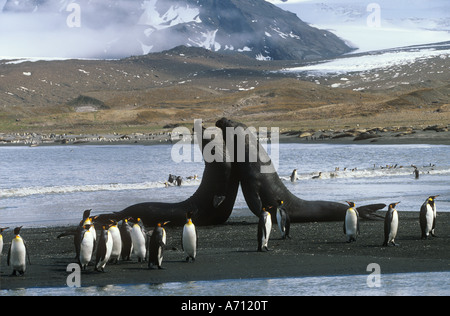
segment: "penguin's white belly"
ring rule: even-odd
[[[432,231],[433,223],[435,215],[434,216],[434,211],[430,205],[427,205],[426,221],[427,223],[426,229],[426,233],[427,235]]]
[[[393,214],[389,236],[389,242],[393,242],[396,237],[398,229],[398,216],[397,212],[394,211]]]
[[[355,212],[353,211],[348,211],[346,215],[345,221],[346,229],[346,235],[350,237],[355,237],[357,233],[357,216]]]
[[[14,270],[21,271],[25,272],[26,266],[26,261],[25,263],[26,255],[26,250],[23,241],[20,239],[15,238],[12,242],[11,248],[10,263],[10,264]]]
[[[91,261],[94,245],[94,240],[93,235],[90,231],[86,231],[84,235],[84,237],[81,243],[80,250],[80,262],[82,266],[82,267],[87,266],[90,261]]]
[[[196,241],[197,237],[196,235],[195,226],[193,225],[185,225],[183,231],[183,248],[186,254],[191,257],[195,258],[196,254]]]
[[[3,246],[4,242],[3,244],[3,238],[0,234],[0,257],[2,254]]]
[[[146,251],[145,238],[140,227],[138,225],[134,225],[132,230],[131,235],[133,247],[133,251],[139,258],[143,260],[145,259]]]
[[[272,227],[272,221],[270,215],[266,217],[268,218],[267,219],[265,223],[265,228],[266,234],[263,233],[262,240],[262,247],[267,247],[268,245],[269,238]]]
[[[112,237],[112,244],[113,242],[111,254],[111,259],[118,259],[121,253],[122,249],[122,242],[120,232],[118,228],[116,227],[112,227],[109,229]]]

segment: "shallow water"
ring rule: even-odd
[[[79,223],[83,209],[93,209],[92,214],[119,211],[132,204],[151,201],[175,202],[184,200],[193,194],[201,180],[186,180],[187,176],[203,176],[204,162],[191,162],[175,163],[171,158],[172,145],[143,146],[139,145],[91,146],[79,146],[0,147],[0,226],[52,226]],[[428,196],[441,194],[437,201],[438,211],[450,211],[450,146],[426,145],[345,145],[323,144],[280,144],[278,173],[289,190],[299,197],[310,200],[318,199],[342,202],[353,200],[359,205],[374,203],[388,203],[401,201],[398,210],[417,211]],[[249,215],[244,197],[239,193],[232,216]],[[182,176],[186,179],[181,187],[164,187],[169,173]],[[289,177],[294,168],[298,169],[298,181],[292,184]],[[421,170],[420,180],[414,180],[412,164]],[[324,172],[321,180],[311,180],[319,171]],[[386,165],[398,167],[388,169]]]
[[[259,279],[229,280],[185,282],[178,282],[158,284],[122,285],[111,285],[103,287],[69,288],[37,288],[10,290],[0,290],[1,296],[118,296],[232,296],[317,296],[321,295],[330,296],[418,296],[450,296],[450,272],[433,272],[431,273],[419,273],[381,274],[380,278],[379,287],[368,287],[373,285],[371,275],[341,276],[332,276],[289,278]]]

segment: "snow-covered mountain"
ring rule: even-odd
[[[302,21],[294,14],[263,0],[138,0],[134,1],[118,0],[0,0],[0,29],[9,31],[0,34],[0,50],[2,55],[19,56],[41,56],[103,58],[113,58],[138,55],[165,50],[181,45],[207,48],[213,51],[228,52],[240,52],[257,59],[310,59],[336,56],[351,51],[350,47],[332,33],[312,27]]]
[[[370,1],[348,0],[266,0],[286,10],[293,12],[302,20],[316,27],[329,30],[348,42],[351,46],[358,48],[357,52],[364,52],[397,47],[450,41],[450,1],[446,0],[378,0]]]

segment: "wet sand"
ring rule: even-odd
[[[400,225],[397,241],[401,245],[397,247],[381,247],[383,240],[383,221],[362,221],[361,226],[361,235],[356,243],[348,244],[344,235],[342,222],[307,223],[292,223],[290,240],[281,240],[277,226],[274,224],[269,243],[269,252],[260,253],[256,251],[257,217],[233,217],[222,225],[203,227],[198,227],[199,242],[197,260],[193,263],[186,263],[181,246],[182,227],[166,227],[167,241],[163,264],[164,270],[149,270],[146,263],[138,263],[135,255],[130,262],[120,261],[117,265],[107,264],[104,273],[95,272],[92,264],[81,275],[81,286],[103,286],[111,284],[140,284],[207,280],[342,275],[359,275],[370,274],[366,270],[369,263],[379,263],[382,273],[450,271],[450,213],[439,213],[436,233],[438,237],[420,240],[419,212],[406,212],[399,209]],[[0,283],[0,290],[36,287],[65,287],[68,274],[66,270],[68,264],[73,263],[75,254],[72,237],[55,238],[69,227],[29,228],[23,227],[21,235],[26,241],[32,264],[28,266],[24,277],[10,277],[12,269],[5,264],[10,241],[13,237],[12,228],[3,234],[5,243],[1,260]]]

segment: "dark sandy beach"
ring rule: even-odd
[[[289,277],[333,275],[359,275],[370,274],[366,270],[369,263],[379,263],[382,274],[408,272],[421,272],[450,271],[450,213],[439,213],[436,233],[438,237],[420,240],[419,212],[407,212],[400,210],[400,225],[397,240],[400,246],[383,248],[383,221],[362,221],[361,226],[361,235],[356,243],[347,244],[341,222],[307,223],[298,223],[291,225],[291,240],[281,240],[279,230],[274,224],[269,244],[269,252],[257,253],[256,232],[257,217],[233,217],[225,224],[216,226],[198,227],[199,242],[197,260],[193,263],[186,263],[181,247],[181,227],[167,227],[167,244],[163,264],[164,270],[147,270],[147,263],[138,263],[135,255],[129,263],[121,261],[116,265],[108,264],[105,269],[105,273],[95,272],[92,264],[81,276],[81,286],[103,286],[111,284],[132,284],[251,278]],[[4,233],[5,246],[1,260],[0,290],[36,287],[65,287],[68,274],[66,270],[68,264],[76,261],[72,237],[55,238],[68,227],[34,228],[23,227],[21,235],[26,241],[32,265],[28,265],[25,277],[10,277],[12,270],[6,264],[6,257],[10,241],[13,236],[12,229]]]

